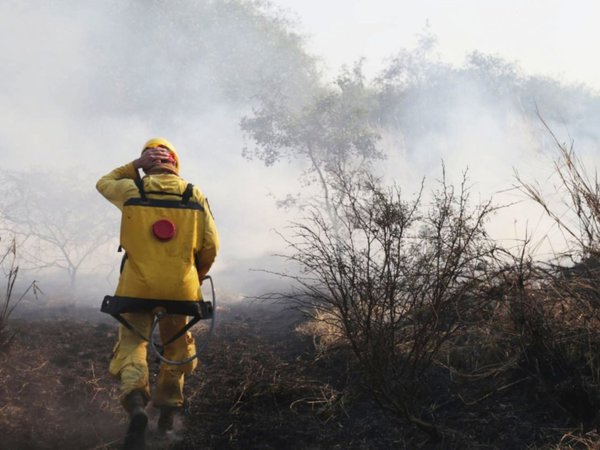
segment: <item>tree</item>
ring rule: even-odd
[[[113,221],[106,216],[104,208],[99,207],[99,196],[92,187],[84,191],[81,186],[88,186],[75,172],[61,173],[25,171],[0,173],[0,191],[2,198],[0,206],[0,221],[2,230],[9,231],[19,238],[22,259],[29,268],[40,270],[57,269],[67,274],[70,288],[74,288],[81,268],[90,261],[96,250],[114,240]]]
[[[590,88],[583,85],[565,83],[555,79],[538,75],[527,75],[517,62],[506,60],[498,56],[486,54],[476,50],[467,55],[463,65],[452,65],[441,60],[436,53],[436,38],[427,30],[419,36],[418,45],[413,49],[401,49],[376,78],[374,84],[377,93],[379,109],[376,114],[384,132],[399,135],[402,139],[403,149],[411,154],[420,150],[423,142],[427,142],[427,153],[436,154],[459,136],[478,136],[477,122],[484,116],[500,130],[500,136],[506,136],[506,145],[514,145],[515,137],[522,143],[523,151],[552,150],[553,144],[539,123],[537,111],[542,111],[549,124],[558,128],[568,125],[571,132],[584,137],[597,139],[597,119],[600,114],[600,98]],[[456,121],[457,114],[464,119],[461,123]]]
[[[339,202],[332,187],[339,173],[351,176],[367,169],[373,160],[384,157],[376,145],[379,138],[375,123],[371,117],[374,99],[372,91],[365,84],[362,68],[359,63],[350,71],[344,70],[332,87],[316,89],[314,94],[298,105],[289,103],[280,92],[272,91],[262,97],[253,115],[242,120],[241,128],[256,144],[253,150],[245,148],[244,155],[249,158],[256,157],[270,167],[284,158],[297,160],[307,167],[301,177],[305,185],[317,183],[327,211],[334,217]]]

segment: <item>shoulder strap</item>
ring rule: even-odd
[[[146,202],[148,200],[147,199],[143,184],[143,180],[138,176],[134,178],[134,181],[137,187],[141,197],[142,201]]]
[[[143,184],[143,180],[139,178],[135,178],[134,181],[140,194],[140,198],[131,198],[124,203],[124,206],[136,205],[141,206],[175,207],[180,207],[204,211],[204,206],[196,201],[189,202],[193,195],[194,186],[189,182],[182,194],[157,191],[145,191]],[[179,196],[181,199],[180,203],[174,200],[162,200],[150,198],[147,197],[148,194],[167,195]]]
[[[147,201],[147,194],[170,195],[179,196],[183,197],[181,203],[185,205],[188,203],[193,194],[193,184],[188,183],[183,193],[181,194],[172,193],[159,191],[154,191],[146,192],[143,185],[143,180],[137,176],[134,180],[140,194],[142,201]]]
[[[188,183],[182,195],[182,204],[186,205],[189,201],[193,194],[193,188],[194,186],[190,183]]]

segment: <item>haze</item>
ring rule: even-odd
[[[530,74],[540,74],[570,82],[583,82],[596,88],[600,87],[600,61],[592,56],[596,51],[596,44],[600,38],[597,23],[600,5],[592,0],[561,1],[519,0],[495,1],[457,0],[453,1],[429,0],[411,0],[399,2],[387,0],[330,0],[323,2],[316,0],[278,0],[274,2],[298,20],[306,36],[307,46],[311,52],[323,58],[323,63],[334,73],[342,64],[351,64],[359,58],[364,57],[372,74],[382,69],[385,61],[394,55],[400,48],[414,45],[416,35],[427,25],[439,39],[438,50],[444,60],[454,64],[463,64],[466,55],[476,49],[484,53],[497,55],[517,63]]]
[[[59,174],[62,185],[55,210],[60,212],[59,199],[85,195],[79,211],[63,211],[63,215],[88,214],[109,219],[114,237],[95,251],[94,262],[86,263],[86,301],[95,302],[114,289],[118,264],[118,211],[95,192],[96,178],[137,157],[146,139],[161,135],[172,141],[181,155],[182,176],[200,187],[208,197],[221,234],[222,250],[213,272],[219,288],[229,298],[242,298],[270,282],[252,270],[270,268],[279,261],[270,257],[285,247],[274,230],[282,231],[294,213],[276,208],[276,199],[302,191],[303,161],[283,161],[274,168],[242,158],[242,148],[254,146],[240,131],[240,119],[250,114],[260,93],[277,85],[293,102],[308,94],[303,86],[315,78],[326,87],[342,67],[365,57],[365,72],[369,83],[381,75],[399,55],[413,55],[424,33],[434,37],[433,60],[440,76],[433,89],[415,92],[405,116],[424,124],[424,133],[413,127],[411,136],[392,128],[383,130],[381,145],[388,157],[378,170],[411,190],[423,176],[436,178],[443,159],[453,178],[468,166],[482,198],[511,188],[513,168],[546,180],[553,155],[542,151],[548,143],[540,124],[523,117],[536,103],[566,141],[572,137],[584,156],[596,163],[598,100],[593,90],[600,76],[600,65],[593,55],[597,27],[592,22],[596,7],[590,2],[524,2],[442,2],[392,2],[325,2],[280,0],[271,5],[237,1],[131,1],[79,2],[63,0],[53,2],[11,1],[0,3],[0,49],[5,61],[0,72],[0,163],[3,171],[37,174],[27,188],[44,191],[43,174]],[[461,73],[453,74],[451,67],[460,67],[469,53],[477,51],[514,63],[530,81],[531,94],[519,111],[511,99],[499,103]],[[528,217],[529,206],[519,205],[494,225],[500,239],[516,239],[525,227],[538,224],[539,212]],[[574,89],[573,82],[586,84]]]

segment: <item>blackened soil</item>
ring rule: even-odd
[[[564,399],[548,395],[528,373],[516,368],[492,376],[466,380],[439,367],[429,375],[425,418],[438,424],[443,435],[436,443],[423,432],[379,408],[365,392],[350,353],[340,348],[326,355],[317,354],[313,337],[296,331],[304,319],[295,311],[253,303],[231,305],[220,309],[214,335],[203,354],[201,366],[186,382],[187,406],[177,419],[175,432],[163,438],[157,434],[155,424],[157,413],[150,407],[149,449],[507,449],[600,448],[598,436],[586,418],[581,419],[564,407]],[[116,335],[116,322],[92,308],[66,307],[33,312],[22,310],[11,321],[10,326],[15,335],[11,343],[0,351],[0,449],[120,449],[127,424],[125,414],[119,404],[118,382],[106,372]],[[158,364],[151,357],[151,382],[155,380]],[[197,329],[197,339],[200,344],[205,336],[205,325]]]

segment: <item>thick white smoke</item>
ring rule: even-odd
[[[62,0],[48,3],[8,1],[1,4],[0,50],[6,59],[0,72],[0,115],[0,158],[3,171],[38,170],[61,174],[77,174],[60,189],[60,195],[89,197],[89,209],[113,219],[115,238],[81,269],[94,288],[88,295],[92,300],[113,290],[120,256],[116,251],[119,212],[93,192],[97,177],[135,158],[146,139],[160,134],[173,142],[181,154],[182,176],[200,187],[209,198],[224,244],[214,271],[219,288],[233,297],[261,289],[264,279],[250,269],[269,268],[278,261],[267,257],[285,246],[273,230],[283,230],[290,216],[275,206],[274,198],[305,189],[298,179],[303,164],[282,162],[271,168],[240,156],[246,142],[239,128],[241,118],[251,114],[260,93],[275,90],[291,103],[301,102],[317,86],[326,84],[312,55],[308,55],[295,25],[267,5],[241,1],[140,1],[77,2]],[[475,53],[463,67],[453,67],[430,58],[425,47],[404,51],[398,42],[399,55],[373,85],[386,99],[391,110],[382,115],[394,119],[381,124],[381,146],[388,158],[377,165],[390,181],[398,182],[407,194],[415,190],[424,175],[430,187],[440,177],[442,160],[452,182],[468,167],[475,201],[496,195],[496,203],[518,203],[500,212],[489,228],[498,240],[519,242],[526,230],[537,232],[540,240],[554,228],[542,219],[542,213],[512,190],[514,169],[528,179],[552,183],[553,144],[534,113],[536,106],[562,140],[575,139],[575,149],[592,165],[597,163],[599,99],[583,87],[566,86],[547,78],[525,76],[511,64]]]

